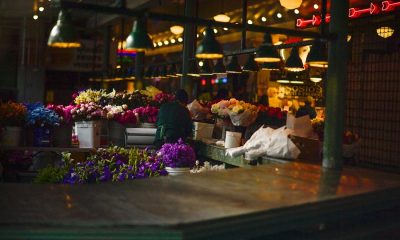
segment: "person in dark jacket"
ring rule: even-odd
[[[308,96],[305,102],[305,105],[299,108],[296,113],[296,118],[301,117],[307,115],[309,115],[310,119],[312,119],[316,118],[317,115],[315,109],[313,105],[314,105],[314,99],[310,96]]]
[[[178,89],[175,94],[175,101],[168,103],[162,105],[158,113],[157,120],[157,128],[155,142],[156,147],[161,147],[165,142],[171,143],[175,142],[181,138],[184,140],[191,135],[192,131],[192,122],[189,110],[187,108],[188,99],[188,95],[184,89]]]

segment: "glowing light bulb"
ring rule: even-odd
[[[276,17],[277,15],[277,18],[282,18],[282,14],[281,13],[277,13]]]
[[[224,28],[222,29],[226,31],[229,30],[229,28],[225,28],[227,27]]]
[[[183,42],[183,38],[181,37],[179,37],[178,40],[178,42]]]
[[[175,39],[171,39],[170,41],[173,45],[176,41]]]
[[[198,64],[201,68],[204,64],[204,62],[203,61],[199,61]]]
[[[298,9],[295,9],[294,12],[295,14],[299,14],[300,13]]]
[[[38,15],[34,14],[36,15],[33,15],[33,19],[36,20],[38,19]]]
[[[313,5],[314,9],[318,9],[319,8],[318,4],[315,4]]]
[[[218,32],[218,31],[219,30],[215,29],[213,30],[216,35]]]
[[[261,20],[262,22],[266,22],[267,20],[267,18],[266,17],[262,17]]]
[[[41,12],[45,11],[44,10],[44,6],[43,8],[42,6],[37,9]]]
[[[248,20],[247,23],[251,25],[252,23],[253,25],[253,21],[252,20]]]
[[[169,43],[168,39],[167,41],[166,39],[164,42],[164,45],[168,45]]]
[[[163,44],[161,41],[157,43],[158,46],[162,46]]]

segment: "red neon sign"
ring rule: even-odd
[[[400,7],[400,2],[393,3],[392,1],[383,1],[382,4],[382,11],[385,12],[393,11],[397,8]]]
[[[348,14],[348,18],[353,19],[358,18],[369,14],[370,15],[374,15],[383,12],[388,12],[396,10],[396,8],[400,8],[400,2],[392,3],[394,2],[388,1],[383,1],[382,3],[382,7],[380,8],[378,4],[374,3],[370,3],[370,7],[362,9],[356,8],[350,8]],[[319,26],[321,23],[321,16],[315,15],[313,15],[312,19],[297,19],[296,22],[296,27],[301,28],[305,28],[309,26]],[[326,23],[330,23],[330,16],[328,13],[326,16]]]

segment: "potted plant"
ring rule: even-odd
[[[26,104],[27,109],[28,109],[26,117],[26,125],[29,127],[33,127],[33,145],[37,147],[48,147],[52,144],[51,140],[51,136],[53,127],[60,125],[60,119],[58,115],[53,111],[44,107],[41,103],[37,103],[35,104]]]
[[[157,120],[158,108],[153,106],[147,106],[145,107],[139,107],[134,109],[133,112],[137,117],[139,119],[140,125],[141,127],[148,128],[154,128],[156,127],[155,124]]]
[[[21,128],[25,121],[27,110],[25,106],[21,104],[12,102],[6,103],[0,103],[0,127],[1,137],[0,139],[3,146],[17,146],[20,144],[21,134]]]
[[[59,147],[70,147],[71,145],[72,133],[72,117],[71,110],[75,107],[71,105],[66,106],[60,105],[49,104],[46,108],[56,112],[60,119],[60,126],[54,128],[53,137],[53,142],[54,146]]]
[[[109,120],[108,124],[109,130],[108,129],[109,137],[109,142],[115,145],[120,146],[125,146],[125,130],[127,127],[131,127],[136,124],[137,120],[135,113],[131,110],[127,110],[127,105],[117,106],[108,105],[105,106],[106,116],[107,120]]]
[[[100,120],[104,117],[105,114],[102,106],[93,102],[88,103],[82,103],[74,106],[71,110],[72,118],[75,122],[76,131],[78,138],[79,143],[79,147],[84,148],[91,148],[100,146],[100,138],[101,124]]]
[[[195,153],[192,147],[186,144],[180,139],[175,143],[165,143],[158,152],[158,156],[162,159],[163,162],[166,167],[166,171],[171,175],[180,175],[184,173],[189,173],[191,167],[195,166],[196,158]]]

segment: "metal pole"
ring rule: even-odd
[[[191,78],[187,75],[190,65],[190,61],[193,61],[196,41],[196,25],[192,23],[186,23],[184,27],[184,37],[182,61],[182,76],[180,84],[180,88],[185,89],[191,98],[193,84]],[[196,13],[196,1],[192,0],[185,0],[185,16],[190,17],[194,17]]]
[[[242,25],[245,27],[242,29],[241,46],[241,50],[246,49],[246,36],[247,18],[247,0],[242,0]]]
[[[329,47],[328,69],[327,78],[326,101],[326,114],[324,135],[323,156],[323,167],[337,170],[341,169],[343,165],[342,150],[342,137],[344,126],[344,113],[345,85],[347,77],[347,57],[348,59],[347,49],[348,19],[347,14],[349,5],[348,0],[341,1],[331,1],[331,20],[329,29],[331,34],[335,34],[337,38],[331,40]]]
[[[143,81],[144,65],[145,53],[143,52],[138,52],[136,53],[135,64],[135,90],[144,88],[143,87]]]

